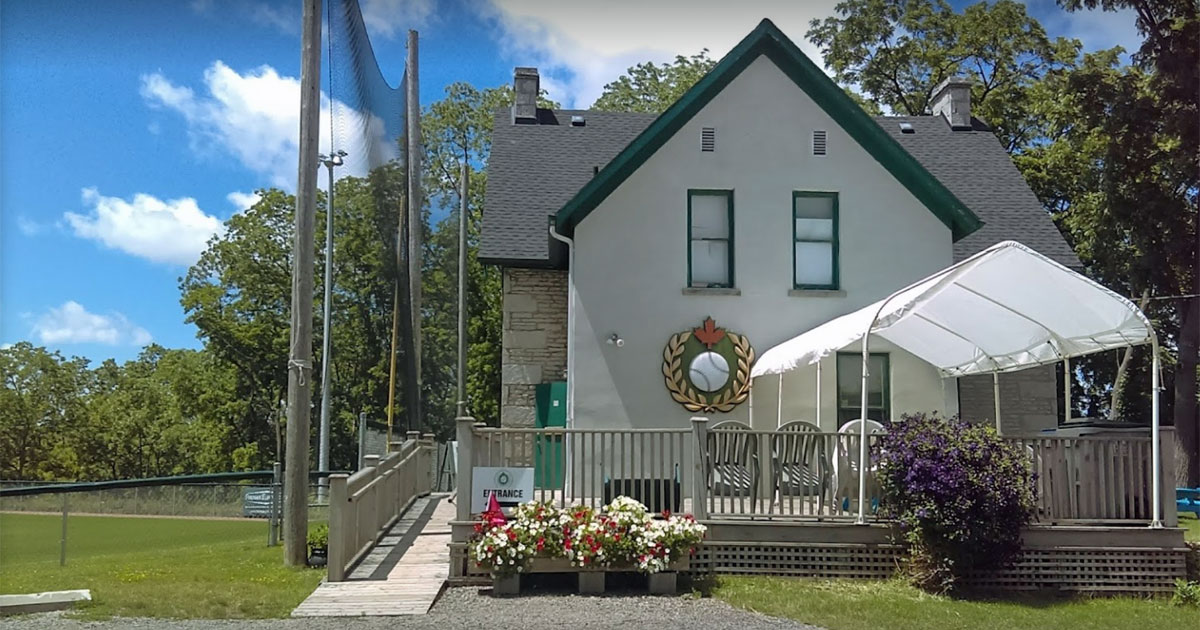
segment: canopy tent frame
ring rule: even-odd
[[[873,315],[861,332],[861,363],[860,418],[867,419],[870,337],[913,316],[969,344],[977,356],[971,361],[952,366],[938,365],[912,348],[905,347],[904,339],[888,340],[937,366],[943,377],[992,373],[997,429],[1000,423],[999,374],[1062,361],[1066,373],[1064,393],[1065,417],[1070,418],[1070,358],[1107,350],[1150,344],[1152,353],[1151,388],[1152,511],[1151,528],[1161,528],[1161,469],[1159,394],[1160,384],[1159,374],[1160,366],[1158,339],[1150,321],[1140,309],[1126,298],[1014,241],[1004,241],[894,292],[878,303],[832,320],[770,350],[760,358],[760,363],[774,351],[820,328],[874,309]],[[1059,335],[1048,325],[991,296],[958,283],[958,276],[967,274],[984,259],[1014,248],[1040,262],[1050,265],[1084,281],[1089,288],[1127,310],[1145,334],[1136,339],[1126,336],[1124,326],[1075,336],[1069,340]],[[922,315],[919,311],[952,286],[958,287],[1040,328],[1047,338],[1036,344],[1000,355],[1008,361],[1006,365],[981,347],[978,341]],[[878,325],[886,307],[898,297],[923,285],[931,285],[914,296],[896,312],[891,312],[885,325]],[[859,474],[857,524],[866,524],[866,474]],[[782,373],[799,367],[799,361],[792,363],[786,357],[778,368],[761,369],[756,365],[752,377],[774,372],[780,375],[780,398],[782,398]],[[859,462],[866,462],[868,454],[867,422],[861,422]],[[819,368],[821,359],[835,350],[826,346],[804,351]],[[1040,345],[1048,345],[1055,356],[1051,361],[1031,355]],[[1095,344],[1072,353],[1071,348],[1082,338]],[[1105,342],[1096,338],[1112,335],[1120,339]],[[984,368],[980,360],[990,362],[991,369]]]

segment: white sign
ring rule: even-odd
[[[474,515],[486,511],[491,494],[495,494],[498,502],[502,508],[509,509],[519,504],[533,500],[534,486],[534,467],[474,467],[472,477],[472,491],[471,510]]]

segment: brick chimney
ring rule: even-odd
[[[537,101],[540,90],[540,82],[537,68],[527,67],[516,67],[514,73],[514,103],[512,109],[513,120],[514,124],[537,124]]]
[[[972,83],[968,78],[954,76],[946,79],[935,88],[932,103],[932,114],[943,116],[954,130],[972,130],[970,98],[970,90]]]

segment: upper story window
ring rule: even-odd
[[[798,191],[793,193],[793,284],[795,289],[816,289],[835,290],[839,288],[838,239],[838,194],[834,192],[810,192]]]
[[[688,286],[695,288],[723,288],[732,287],[734,282],[734,255],[733,190],[688,190]]]

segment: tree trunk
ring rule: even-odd
[[[1179,340],[1179,356],[1178,367],[1175,377],[1174,406],[1174,423],[1179,447],[1178,452],[1182,465],[1175,468],[1183,473],[1180,481],[1186,482],[1187,487],[1200,487],[1200,417],[1198,413],[1197,388],[1197,366],[1200,353],[1200,298],[1192,297],[1183,317]]]

